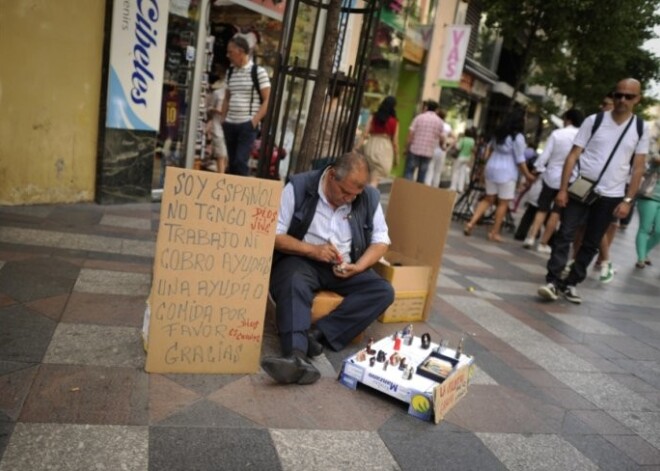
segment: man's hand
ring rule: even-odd
[[[361,272],[360,271],[357,266],[358,265],[346,263],[340,263],[342,264],[337,264],[333,266],[333,272],[335,276],[339,278],[346,279],[351,277]]]
[[[621,219],[625,219],[628,215],[630,211],[632,204],[623,202],[619,203],[614,210],[613,214],[615,218]]]
[[[569,199],[568,192],[565,190],[559,190],[555,198],[555,203],[558,207],[562,208],[566,207],[567,204]]]
[[[322,245],[314,245],[308,257],[321,262],[336,264],[340,264],[342,262],[342,258],[341,254],[337,248],[331,243],[327,243]]]

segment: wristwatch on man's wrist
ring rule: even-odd
[[[622,201],[627,204],[631,204],[633,202],[633,198],[631,197],[625,196]]]

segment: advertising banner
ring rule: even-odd
[[[159,126],[167,29],[169,0],[123,0],[114,2],[112,24],[107,104],[106,127],[119,129],[157,131]]]
[[[439,80],[439,84],[446,87],[457,87],[459,86],[465,60],[468,46],[471,29],[471,25],[450,25],[446,27]]]

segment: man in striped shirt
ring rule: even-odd
[[[415,170],[418,170],[416,182],[424,183],[425,177],[436,147],[443,144],[444,123],[437,113],[438,103],[429,99],[424,104],[424,108],[423,112],[416,116],[410,125],[407,142],[407,153],[404,174],[404,178],[412,180]]]
[[[264,68],[256,66],[256,80],[253,80],[253,70],[254,64],[249,55],[251,49],[246,39],[240,36],[235,36],[228,41],[227,52],[232,68],[228,76],[225,99],[222,106],[221,116],[228,157],[228,164],[227,173],[238,175],[248,175],[248,161],[253,144],[257,136],[257,129],[266,112],[270,93],[270,80]]]

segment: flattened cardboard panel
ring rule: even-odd
[[[257,371],[262,341],[268,287],[282,182],[168,167],[162,201],[160,223],[157,239],[150,302],[151,309],[146,366],[147,372],[166,373],[252,373]]]
[[[434,188],[398,177],[393,183],[386,214],[386,218],[392,243],[389,249],[421,262],[431,267],[427,291],[429,295],[426,300],[424,311],[423,320],[428,319],[436,288],[436,282],[442,261],[442,257],[451,221],[452,210],[456,196],[455,192],[438,188]]]
[[[444,417],[456,404],[459,400],[467,394],[470,365],[465,365],[457,370],[442,383],[433,390],[434,418],[435,423],[438,424]]]

